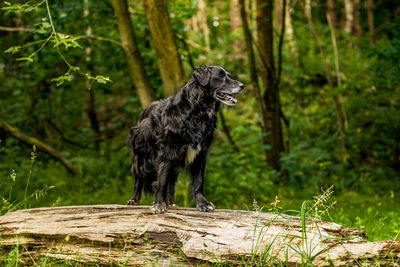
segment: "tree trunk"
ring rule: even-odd
[[[210,49],[210,31],[208,27],[207,18],[206,5],[206,1],[204,0],[198,0],[198,7],[197,5],[198,10],[194,20],[196,25],[194,28],[195,31],[200,29],[203,34],[204,38],[204,44],[206,48],[206,49]]]
[[[244,37],[245,41],[248,60],[248,64],[250,73],[250,78],[253,90],[254,90],[257,104],[261,128],[263,133],[266,133],[265,127],[266,123],[266,119],[265,115],[266,113],[264,105],[260,87],[258,79],[255,55],[252,43],[253,43],[253,38],[249,28],[246,13],[246,9],[245,0],[239,0],[240,12],[242,23]],[[263,141],[266,143],[266,140]]]
[[[308,16],[312,18],[312,11],[311,0],[305,0],[305,12],[307,15]]]
[[[329,15],[330,16],[333,27],[337,28],[337,24],[336,5],[336,0],[327,0],[327,12]]]
[[[85,83],[86,89],[86,111],[93,134],[95,147],[99,152],[102,139],[100,130],[100,126],[96,110],[95,98],[94,91],[91,87],[93,81],[86,79]],[[92,51],[90,45],[85,48],[85,52],[86,56],[85,59],[87,66],[89,76],[92,70],[91,63],[91,53]],[[84,10],[83,15],[86,21],[88,21],[88,17],[90,13],[89,6],[89,0],[84,0]],[[92,29],[90,23],[89,23],[86,30],[86,35],[91,37],[92,33]],[[91,43],[91,41],[88,42]]]
[[[166,0],[142,0],[150,30],[155,49],[157,54],[158,64],[164,88],[164,96],[169,96],[174,94],[184,83],[185,77],[178,49],[175,40],[175,38],[169,17]]]
[[[374,1],[372,0],[368,0],[368,8],[367,12],[368,20],[368,29],[370,40],[370,44],[373,44],[374,42],[375,31],[374,20]]]
[[[360,37],[361,35],[360,17],[360,1],[358,0],[353,0],[353,13],[354,11],[353,19],[354,17],[352,28],[352,35],[356,37]]]
[[[239,0],[234,0],[230,1],[230,10],[229,12],[231,31],[233,34],[233,36],[237,36],[237,31],[239,31],[242,27],[242,23],[240,15]],[[245,48],[243,42],[238,38],[234,37],[233,44],[233,55],[235,59],[241,62],[244,60],[244,52]]]
[[[1,239],[0,262],[6,261],[8,252],[18,245],[20,257],[28,263],[36,261],[40,258],[61,260],[76,264],[140,266],[160,265],[185,266],[220,264],[236,265],[241,264],[267,266],[283,263],[283,265],[305,265],[311,263],[315,266],[350,266],[368,261],[378,262],[383,265],[400,263],[400,241],[388,241],[368,242],[363,239],[365,233],[353,228],[344,228],[336,223],[319,221],[314,219],[289,216],[270,213],[233,210],[216,210],[212,213],[203,213],[191,208],[173,208],[161,215],[154,214],[151,207],[141,206],[106,205],[95,206],[80,206],[41,208],[15,211],[0,217],[0,229]]]
[[[275,169],[280,170],[280,153],[284,151],[283,143],[282,128],[280,117],[281,113],[281,107],[278,87],[276,85],[276,75],[273,54],[273,0],[257,0],[256,3],[257,7],[256,8],[257,33],[260,58],[262,63],[260,66],[260,71],[263,83],[264,91],[264,99],[266,123],[265,126],[267,133],[266,139],[268,144],[271,148],[266,150],[268,163]]]
[[[298,66],[299,64],[300,66],[300,60],[297,45],[294,34],[293,26],[291,18],[290,8],[290,1],[287,1],[285,8],[286,9],[285,24],[285,31],[287,38],[289,48],[294,59]]]
[[[112,0],[114,11],[117,21],[118,28],[120,36],[128,67],[129,74],[135,87],[137,91],[142,108],[147,107],[151,102],[155,100],[155,94],[153,89],[150,84],[149,79],[145,71],[140,53],[136,43],[136,40],[133,29],[132,24],[128,10],[127,0]]]
[[[276,28],[281,27],[282,23],[282,15],[281,17],[282,11],[282,0],[276,0],[275,3],[274,8],[275,18],[274,23]]]
[[[349,34],[352,34],[353,30],[354,20],[354,1],[352,0],[344,0],[345,14],[345,26],[344,30]]]

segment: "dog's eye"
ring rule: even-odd
[[[225,77],[225,73],[222,69],[219,73],[220,78],[221,77]]]

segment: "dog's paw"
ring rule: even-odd
[[[165,202],[161,202],[157,203],[154,203],[153,205],[153,209],[156,214],[158,214],[165,213],[167,209],[167,206]]]
[[[134,200],[131,199],[127,201],[126,205],[138,205],[138,203]]]
[[[202,202],[204,203],[197,204],[197,208],[199,211],[206,212],[211,212],[215,210],[215,207],[213,203],[209,202]]]

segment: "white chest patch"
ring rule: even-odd
[[[201,148],[200,144],[199,144],[195,147],[197,148],[193,148],[190,146],[188,146],[186,157],[185,162],[186,160],[186,164],[191,164],[194,160],[198,153],[200,152]]]

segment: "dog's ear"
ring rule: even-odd
[[[202,67],[197,67],[194,71],[193,75],[195,79],[201,86],[205,86],[209,83],[211,75],[211,73],[208,66],[200,66]]]

